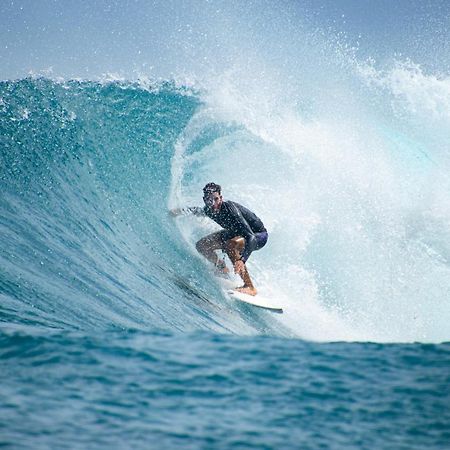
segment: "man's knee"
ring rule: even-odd
[[[245,241],[243,237],[238,236],[227,241],[226,244],[227,249],[234,251],[242,251],[245,246]]]

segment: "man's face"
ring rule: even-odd
[[[217,192],[212,192],[204,195],[203,199],[205,203],[208,207],[213,209],[215,212],[219,211],[222,203],[222,196]]]

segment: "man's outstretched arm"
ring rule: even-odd
[[[190,215],[190,214],[198,216],[205,216],[204,209],[200,207],[185,207],[183,208],[177,208],[169,210],[169,214],[171,217],[175,217],[183,215]]]

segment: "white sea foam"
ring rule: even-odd
[[[383,71],[377,70],[371,64],[362,64],[358,65],[359,72],[368,84],[373,84],[388,89],[392,95],[392,101],[405,107],[413,114],[418,115],[421,119],[432,120],[443,120],[450,121],[450,77],[444,75],[426,74],[421,66],[410,61],[405,62],[396,62],[392,68]]]
[[[427,146],[426,137],[411,128],[419,118],[427,117],[427,130],[441,126],[449,111],[448,80],[424,75],[418,68],[395,66],[387,76],[361,65],[354,75],[355,96],[347,81],[329,91],[328,109],[323,92],[320,107],[303,91],[300,96],[302,104],[312,104],[308,112],[297,107],[296,98],[287,99],[275,78],[273,92],[268,88],[274,79],[252,78],[254,84],[231,72],[211,81],[204,97],[205,105],[188,128],[183,139],[179,141],[173,165],[173,198],[175,204],[200,203],[203,183],[213,180],[223,185],[224,196],[242,203],[255,211],[264,221],[270,232],[268,247],[252,255],[249,266],[257,285],[270,289],[285,305],[285,314],[280,320],[302,338],[318,340],[433,341],[448,340],[450,274],[449,247],[444,236],[449,236],[448,183],[444,175],[446,159],[438,159],[441,152]],[[212,125],[219,123],[235,126],[204,145],[192,148],[197,138]],[[191,242],[202,233],[190,221],[184,236]],[[432,137],[448,149],[448,143],[442,138],[449,133],[441,130],[442,135]],[[349,101],[339,105],[333,91],[339,91],[339,100],[348,96]],[[369,82],[367,88],[361,87],[360,74]],[[376,106],[371,102],[374,95],[379,97]]]

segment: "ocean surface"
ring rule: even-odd
[[[0,82],[0,446],[7,448],[145,448],[450,449],[450,106],[450,78],[430,74],[411,62],[396,62],[384,69],[342,55],[320,59],[320,71],[304,65],[303,78],[293,86],[275,81],[276,75],[254,71],[247,79],[236,69],[205,80],[75,80],[33,76]],[[222,184],[224,197],[245,204],[262,218],[270,234],[268,245],[251,256],[248,267],[260,292],[284,306],[281,316],[233,301],[224,294],[222,284],[195,251],[195,240],[216,229],[212,222],[194,217],[169,218],[169,208],[201,205],[203,184],[212,181]]]

